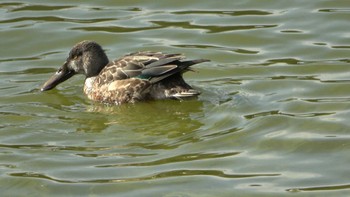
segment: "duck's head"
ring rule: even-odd
[[[92,77],[98,75],[103,68],[108,64],[108,59],[104,51],[100,45],[93,41],[82,41],[75,45],[71,50],[68,57],[64,63],[49,80],[48,79],[42,87],[40,91],[44,91],[52,89],[59,84],[63,82],[71,77],[76,74],[83,74],[87,77]]]

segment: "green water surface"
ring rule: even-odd
[[[81,1],[1,0],[0,5],[0,185],[1,196],[69,196],[195,196],[350,196],[350,25],[350,0],[233,0],[123,1]],[[173,53],[184,53],[189,59],[202,58],[212,61],[195,66],[196,72],[186,73],[184,77],[188,83],[202,92],[198,99],[186,101],[157,101],[119,106],[107,106],[90,102],[82,92],[83,77],[78,75],[49,92],[40,93],[39,88],[65,60],[69,51],[74,44],[85,39],[94,40],[102,45],[110,59],[135,51],[152,50]]]

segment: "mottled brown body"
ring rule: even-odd
[[[106,103],[113,104],[134,103],[138,101],[145,100],[149,91],[150,83],[140,79],[133,78],[129,79],[121,80],[117,81],[113,81],[109,83],[104,83],[102,84],[98,83],[98,80],[93,81],[91,88],[87,88],[90,86],[84,85],[84,92],[90,100]]]

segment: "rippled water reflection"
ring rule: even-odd
[[[33,1],[0,2],[1,30],[0,67],[0,188],[3,196],[227,196],[348,196],[350,191],[349,168],[349,109],[350,105],[349,80],[349,32],[347,28],[350,15],[349,2],[340,0],[294,1],[251,0],[239,2],[227,1],[169,1],[153,2],[143,1],[93,2],[79,1],[73,2],[60,0],[53,3]],[[83,78],[76,77],[48,93],[39,93],[39,87],[65,59],[69,50],[75,43],[85,39],[95,40],[103,46],[111,59],[137,50],[155,50],[184,53],[190,58],[209,58],[212,62],[196,66],[197,72],[185,74],[186,81],[203,92],[197,100],[181,101],[158,101],[119,106],[106,106],[90,102],[82,93]]]

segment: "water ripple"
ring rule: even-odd
[[[242,10],[232,11],[226,10],[228,11],[223,11],[217,10],[219,11],[203,10],[187,10],[185,11],[179,11],[171,12],[172,14],[176,14],[180,15],[184,14],[188,15],[189,14],[209,14],[219,15],[238,16],[243,16],[247,15],[252,16],[256,15],[257,16],[272,15],[273,13],[268,11],[260,10]]]
[[[55,178],[44,174],[33,172],[21,172],[9,173],[10,176],[19,177],[35,178],[44,179],[61,183],[106,183],[127,182],[136,182],[150,180],[154,180],[168,178],[175,178],[187,176],[210,176],[222,178],[233,179],[251,178],[256,177],[273,177],[280,176],[280,174],[276,174],[271,173],[269,174],[265,173],[257,174],[227,174],[222,171],[218,170],[188,170],[185,169],[181,170],[177,170],[155,173],[157,174],[152,174],[147,176],[131,178],[107,179],[103,179],[81,180],[70,180]]]
[[[291,114],[293,113],[288,113],[282,112],[278,110],[274,110],[270,111],[267,111],[255,113],[243,116],[247,119],[253,119],[259,117],[269,116],[274,115],[278,115],[294,117],[309,117],[326,116],[335,114],[335,112],[327,112],[309,113],[297,113]]]
[[[183,48],[203,49],[214,49],[218,50],[229,51],[241,54],[258,54],[260,51],[251,50],[239,48],[228,47],[220,46],[211,45],[189,44],[174,44],[176,45],[171,45],[173,46]]]
[[[300,98],[297,100],[307,101],[305,102],[320,103],[328,103],[332,102],[337,103],[346,103],[350,102],[350,97],[348,98],[310,98],[306,99]]]
[[[0,63],[5,62],[23,61],[39,60],[42,59],[47,56],[59,53],[61,52],[55,51],[52,52],[48,52],[34,56],[28,57],[16,57],[12,58],[0,59]]]
[[[112,26],[95,26],[79,27],[75,27],[71,28],[72,30],[95,31],[100,31],[112,33],[128,33],[149,30],[168,28],[196,29],[203,30],[204,30],[208,33],[220,33],[233,31],[248,30],[266,28],[273,28],[279,26],[277,25],[270,24],[266,25],[236,25],[232,26],[204,25],[197,25],[187,21],[178,22],[160,21],[148,21],[154,24],[154,26],[138,27],[134,27]]]
[[[89,23],[87,24],[103,22],[114,20],[116,19],[114,18],[103,18],[85,19],[77,19],[64,17],[52,16],[35,16],[33,17],[19,17],[11,19],[3,20],[0,21],[0,25],[2,23],[14,23],[28,21],[35,21],[35,23],[40,22],[65,22],[82,23],[80,24]]]
[[[89,158],[90,157],[95,158],[102,157],[100,158],[111,157],[140,157],[153,156],[157,154],[150,154],[152,153],[147,154],[135,153],[77,153],[76,155],[83,157],[85,157]]]
[[[277,59],[271,59],[260,65],[271,65],[279,63],[292,64],[300,64],[304,63],[304,61],[299,59],[293,58],[281,58]]]
[[[345,184],[343,185],[329,185],[314,187],[295,188],[288,189],[285,191],[292,192],[308,191],[312,192],[313,191],[324,191],[341,190],[346,190],[350,189],[350,184]]]
[[[72,8],[75,6],[62,6],[44,5],[37,5],[19,4],[14,4],[17,6],[9,10],[12,12],[23,11],[52,11],[66,9]]]
[[[3,148],[19,149],[23,149],[40,150],[40,149],[53,150],[55,151],[60,150],[69,151],[73,150],[78,151],[98,151],[112,149],[109,147],[92,147],[74,146],[62,146],[52,145],[34,144],[0,144],[0,147]]]
[[[119,164],[103,165],[95,166],[98,167],[112,167],[131,166],[152,166],[165,164],[183,162],[190,161],[194,161],[208,159],[220,158],[233,156],[239,154],[239,152],[233,152],[231,153],[208,153],[188,154],[180,155],[163,159],[161,159],[153,161],[148,162],[136,163]]]
[[[325,9],[319,9],[316,11],[320,12],[335,13],[343,12],[348,13],[350,12],[350,9],[346,8],[329,8]]]

